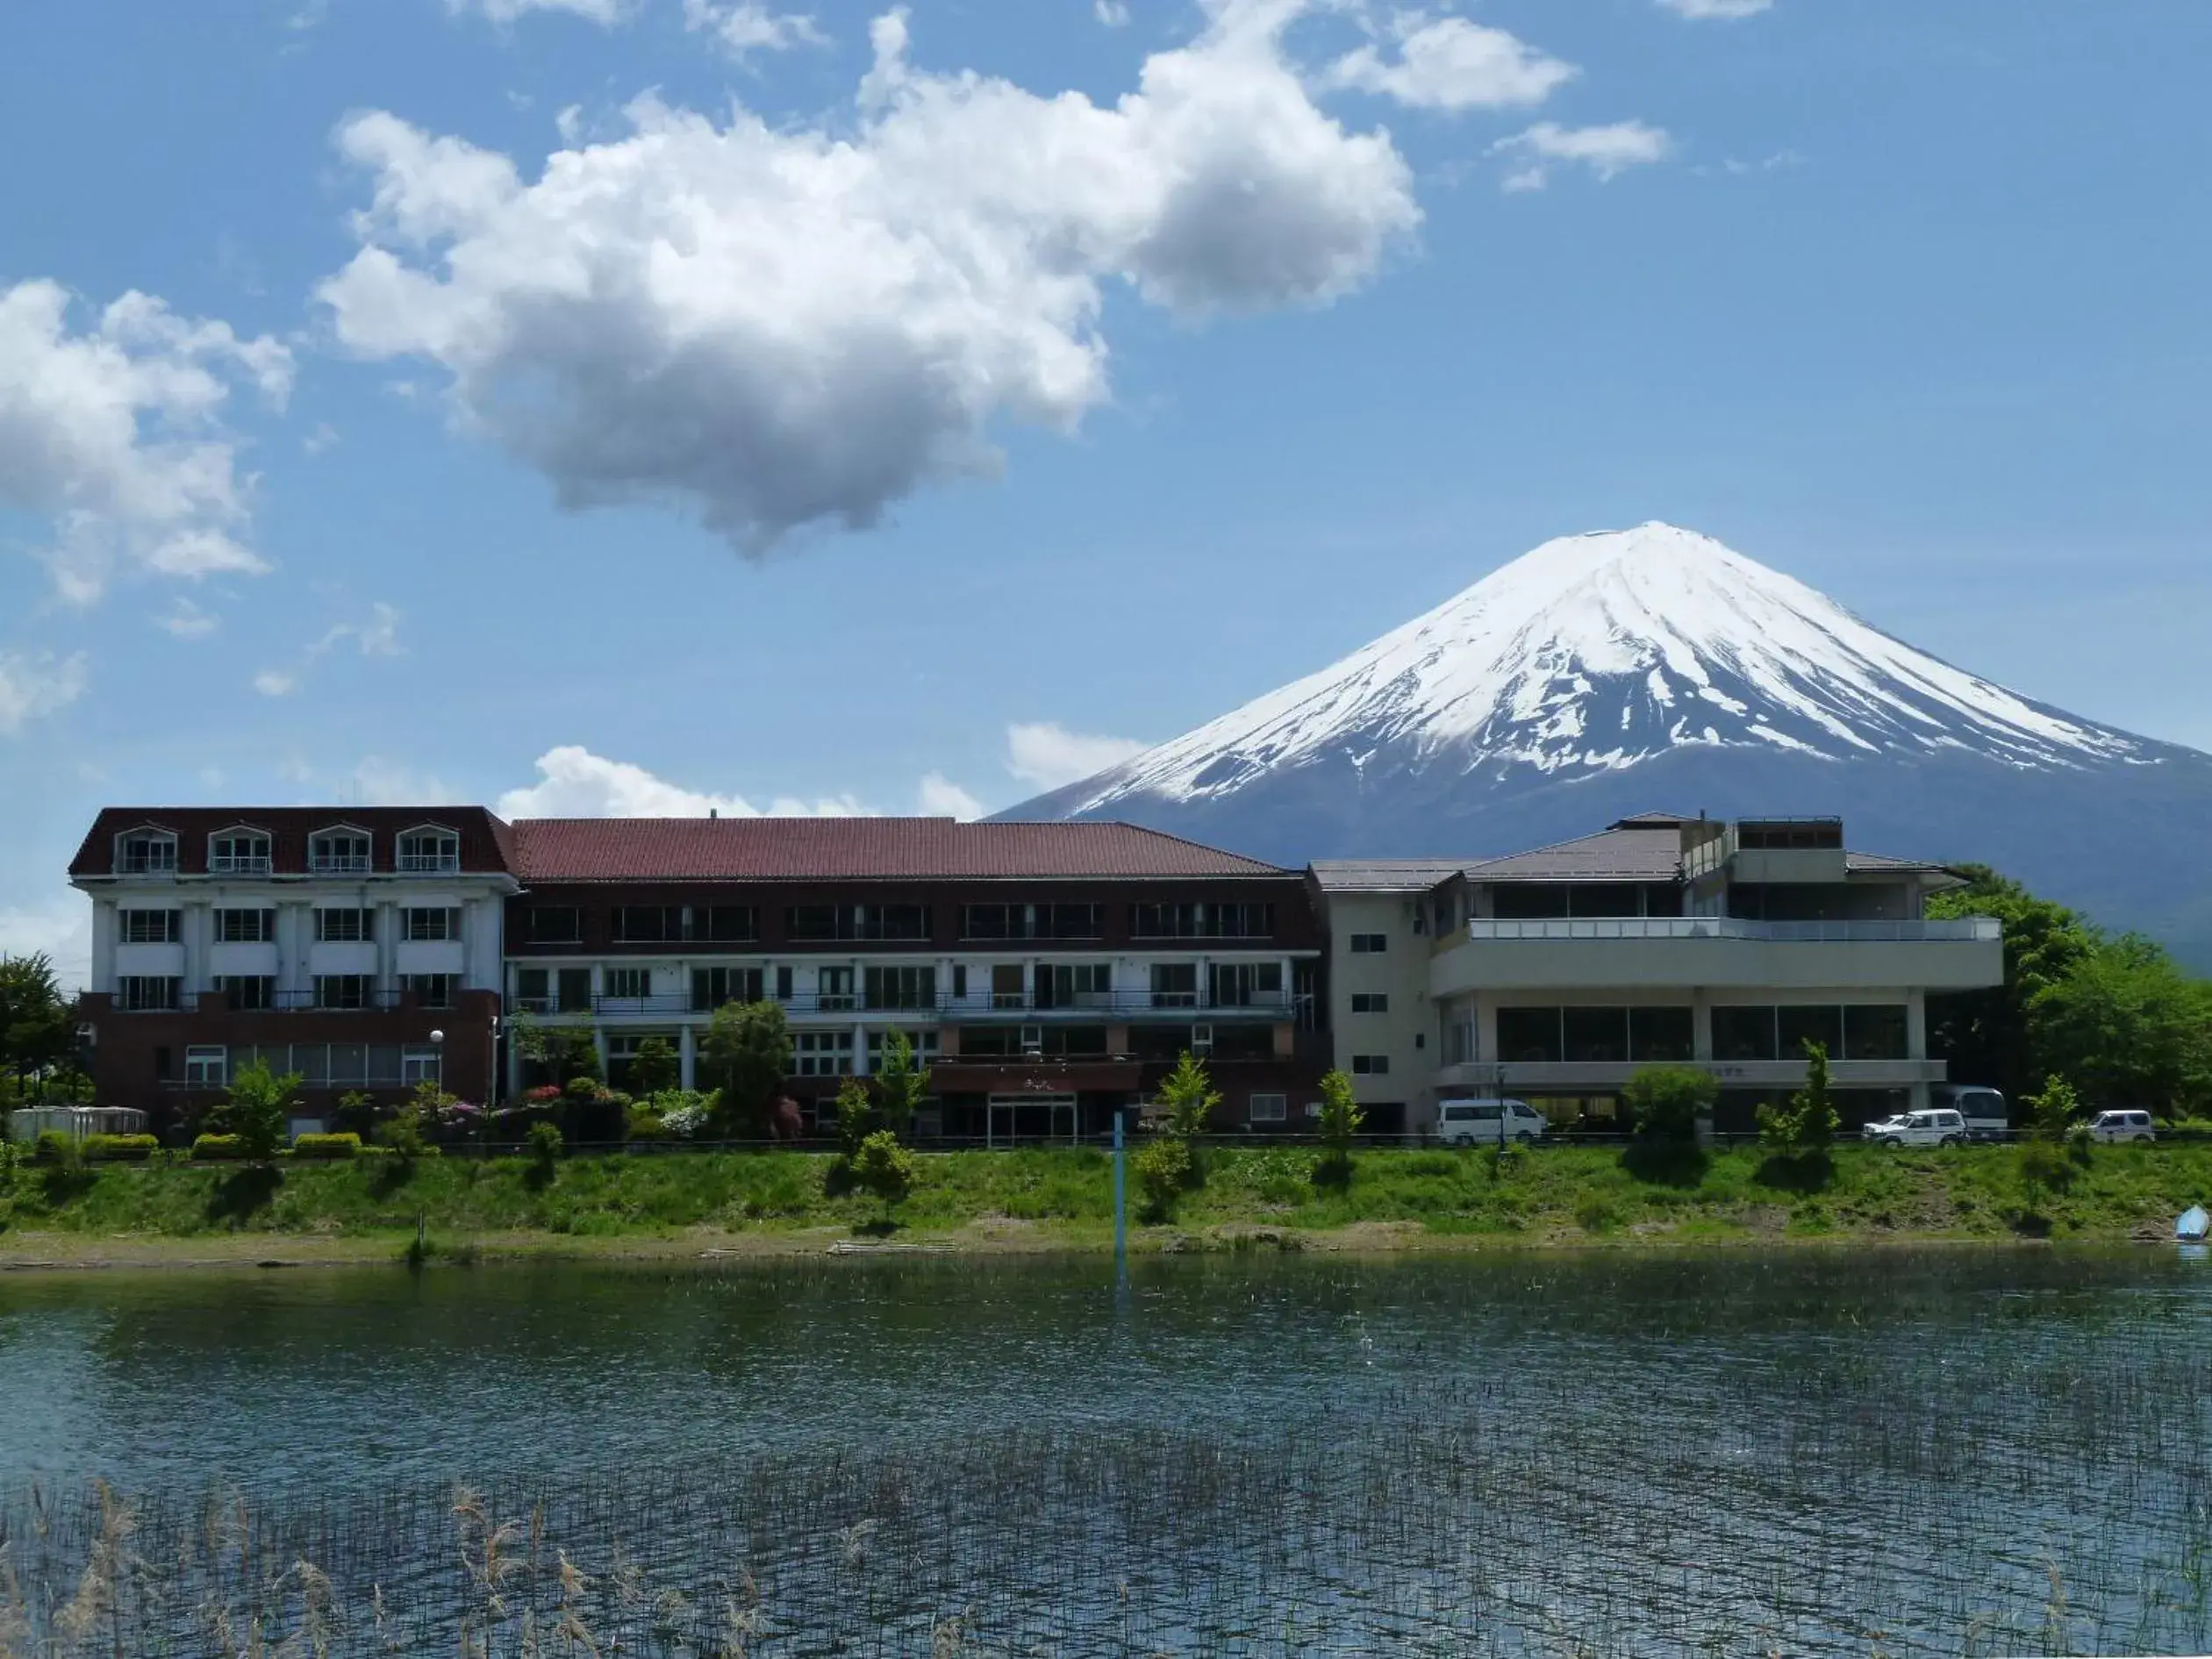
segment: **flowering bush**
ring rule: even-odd
[[[692,1091],[669,1090],[655,1092],[645,1105],[659,1119],[663,1133],[670,1139],[693,1140],[705,1131],[716,1102],[716,1095]]]
[[[564,1091],[560,1085],[546,1084],[533,1088],[526,1091],[525,1098],[530,1104],[541,1106],[553,1105],[563,1098]]]

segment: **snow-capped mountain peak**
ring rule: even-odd
[[[1056,798],[1059,812],[1092,813],[1127,795],[1188,802],[1231,794],[1263,776],[1327,759],[1364,769],[1377,755],[1407,768],[1498,775],[1516,769],[1564,776],[1621,769],[1682,747],[1748,748],[1832,759],[1960,749],[2028,769],[2129,760],[2144,746],[2125,733],[2079,720],[1945,663],[1874,628],[1817,591],[1700,533],[1657,522],[1548,541],[1342,660],[1147,752]]]

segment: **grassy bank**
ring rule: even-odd
[[[1137,1229],[1138,1248],[1229,1239],[1268,1228],[1285,1242],[1403,1248],[1438,1244],[1846,1237],[2120,1240],[2166,1228],[2181,1208],[2212,1197],[2212,1147],[2101,1147],[2060,1191],[2026,1184],[2016,1148],[1893,1152],[1849,1146],[1823,1173],[1782,1167],[1754,1148],[1727,1149],[1660,1168],[1614,1147],[1561,1147],[1502,1162],[1486,1152],[1393,1149],[1362,1153],[1348,1186],[1318,1183],[1312,1148],[1218,1148],[1206,1154],[1205,1183],[1179,1203],[1170,1222]],[[549,1182],[521,1158],[286,1163],[276,1170],[167,1162],[22,1169],[0,1206],[0,1259],[77,1256],[120,1245],[158,1253],[169,1241],[218,1257],[272,1241],[311,1241],[337,1255],[395,1248],[423,1225],[434,1241],[494,1248],[821,1248],[829,1238],[867,1229],[879,1213],[870,1199],[825,1194],[826,1156],[794,1151],[574,1158],[559,1162]],[[993,1246],[1099,1247],[1111,1237],[1112,1190],[1108,1155],[1088,1149],[919,1155],[913,1192],[897,1210],[897,1237]]]

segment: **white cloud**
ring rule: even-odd
[[[1324,83],[1384,95],[1408,106],[1456,111],[1476,108],[1521,107],[1539,104],[1579,72],[1575,67],[1532,47],[1508,32],[1451,16],[1432,19],[1419,11],[1399,13],[1391,26],[1396,47],[1395,61],[1387,61],[1374,44],[1364,45],[1338,60],[1324,75]]]
[[[725,124],[644,97],[628,108],[629,135],[555,153],[533,182],[508,158],[372,111],[341,125],[339,149],[373,176],[373,206],[355,221],[362,248],[318,290],[340,343],[367,359],[429,358],[446,368],[461,418],[543,472],[569,508],[632,500],[676,504],[748,550],[810,523],[864,526],[926,482],[995,470],[990,425],[1008,419],[1066,432],[1108,397],[1102,290],[1116,279],[1182,318],[1323,304],[1364,285],[1420,221],[1407,166],[1385,132],[1351,132],[1316,105],[1281,47],[1282,31],[1315,0],[1213,0],[1198,39],[1147,59],[1137,88],[1106,107],[1075,91],[1046,98],[995,76],[931,73],[909,64],[904,13],[876,19],[873,61],[848,116],[777,127],[740,107]]]
[[[289,348],[268,336],[242,340],[225,323],[178,318],[160,299],[132,291],[109,304],[88,331],[71,332],[69,295],[56,282],[34,278],[0,290],[0,504],[50,524],[54,543],[44,554],[59,590],[72,602],[86,603],[101,594],[118,561],[132,561],[159,574],[184,578],[266,570],[267,562],[238,539],[247,526],[251,480],[239,476],[239,444],[218,420],[233,383],[247,381],[280,409],[289,394],[294,366]]]
[[[510,25],[533,11],[564,12],[609,26],[622,21],[627,11],[626,0],[447,0],[448,11],[457,13],[474,10],[495,23]]]
[[[343,797],[347,804],[364,805],[400,805],[450,804],[460,797],[441,779],[378,756],[369,756],[362,760],[344,780]]]
[[[809,14],[773,12],[758,0],[684,0],[685,27],[692,31],[707,31],[734,56],[741,60],[756,51],[780,52],[805,45],[827,45],[827,39]]]
[[[65,992],[81,990],[89,983],[91,962],[91,905],[88,897],[67,888],[52,899],[25,906],[0,907],[0,955],[24,956],[47,955]]]
[[[220,623],[219,618],[199,605],[189,597],[179,595],[168,612],[156,618],[156,624],[175,637],[182,639],[203,638],[217,630]]]
[[[350,640],[362,657],[382,658],[404,654],[397,632],[402,613],[388,602],[373,602],[369,619],[362,623],[337,623],[304,647],[296,664],[289,669],[266,669],[254,675],[252,683],[254,690],[269,697],[286,697],[299,689],[313,665]]]
[[[1127,25],[1131,19],[1129,8],[1125,0],[1094,0],[1093,13],[1097,20],[1105,26],[1116,28]]]
[[[1657,4],[1682,17],[1695,20],[1729,20],[1747,18],[1769,10],[1774,0],[1657,0]]]
[[[1007,770],[1016,778],[1042,790],[1049,790],[1084,779],[1131,758],[1149,746],[1136,740],[1071,733],[1054,722],[1015,723],[1007,726]]]
[[[661,778],[640,766],[597,755],[579,745],[555,747],[535,761],[540,780],[533,785],[508,790],[499,797],[496,810],[502,818],[561,817],[705,817],[711,810],[730,817],[864,815],[865,810],[848,796],[810,802],[779,797],[762,808],[741,797],[691,790]]]
[[[1560,162],[1587,166],[1601,182],[1610,180],[1630,167],[1657,162],[1671,153],[1672,140],[1664,130],[1631,120],[1605,125],[1571,128],[1544,121],[1491,146],[1491,152],[1513,158],[1516,165],[1503,182],[1509,190],[1541,189],[1549,182],[1550,167]]]
[[[59,659],[50,653],[30,654],[0,651],[0,734],[13,734],[31,719],[53,713],[82,697],[87,683],[86,661],[82,653]]]
[[[320,422],[302,440],[302,447],[305,453],[311,456],[320,455],[336,446],[340,440],[339,432],[327,422]]]
[[[922,816],[950,817],[963,821],[971,821],[983,816],[986,809],[977,797],[941,774],[933,771],[924,776],[918,790],[918,810]]]

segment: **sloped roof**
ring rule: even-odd
[[[1578,839],[1468,866],[1463,873],[1474,882],[1609,880],[1669,881],[1678,876],[1680,855],[1679,828],[1671,821],[1665,827],[1617,827]]]
[[[1428,858],[1314,860],[1310,866],[1315,883],[1326,891],[1381,892],[1427,890],[1468,867],[1468,860]]]
[[[1132,825],[1115,822],[960,823],[949,818],[527,819],[513,824],[518,873],[526,882],[698,880],[1036,879],[1286,876],[1293,871]]]
[[[444,804],[389,806],[281,806],[106,807],[101,810],[68,868],[72,876],[94,876],[113,875],[116,837],[138,827],[169,831],[177,836],[177,867],[180,874],[205,874],[211,835],[233,828],[254,828],[269,833],[273,869],[282,875],[306,869],[309,838],[321,830],[349,826],[370,833],[374,870],[388,873],[396,869],[396,838],[408,830],[433,826],[452,829],[459,835],[461,868],[464,872],[503,872],[513,869],[511,826],[480,805]]]

